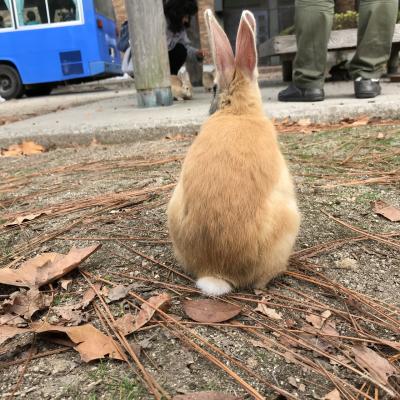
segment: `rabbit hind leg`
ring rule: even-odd
[[[263,267],[263,271],[258,277],[254,284],[254,288],[262,289],[266,287],[269,282],[275,277],[281,274],[287,270],[287,264],[297,236],[297,231],[296,233],[290,232],[280,238],[278,243],[275,244],[272,249],[269,249],[268,254],[264,257],[262,261]]]

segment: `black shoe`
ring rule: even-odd
[[[306,89],[302,89],[297,87],[292,83],[290,86],[282,91],[278,95],[278,100],[285,102],[310,102],[323,101],[325,97],[323,89],[315,88]]]
[[[379,80],[365,79],[360,79],[360,78],[354,81],[354,85],[355,97],[358,98],[373,98],[381,94],[381,89],[380,85]]]

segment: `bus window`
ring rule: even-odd
[[[8,28],[12,28],[13,26],[11,14],[11,0],[0,0],[0,29]]]
[[[48,3],[51,23],[56,23],[74,21],[79,21],[80,17],[79,16],[79,8],[76,0],[48,0]]]
[[[43,24],[47,24],[48,22],[47,9],[46,4],[46,0],[17,0],[16,2],[17,8],[18,22],[20,26],[29,26]]]
[[[113,5],[112,0],[94,0],[95,8],[96,12],[101,15],[114,21],[116,20],[116,18]]]

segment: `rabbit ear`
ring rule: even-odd
[[[219,85],[222,89],[228,87],[233,78],[235,67],[233,51],[229,41],[225,33],[215,18],[211,10],[207,9],[204,14],[208,32],[210,45],[214,63],[216,67],[216,78]]]
[[[242,72],[252,79],[256,78],[257,74],[257,59],[256,36],[256,21],[253,14],[246,9],[242,14],[236,40],[236,53],[235,64]]]

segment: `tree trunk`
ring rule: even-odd
[[[138,107],[154,107],[164,105],[171,105],[173,102],[170,80],[170,71],[166,35],[166,23],[163,8],[162,0],[125,0],[128,16],[130,37],[134,70],[134,79],[137,92]]]

